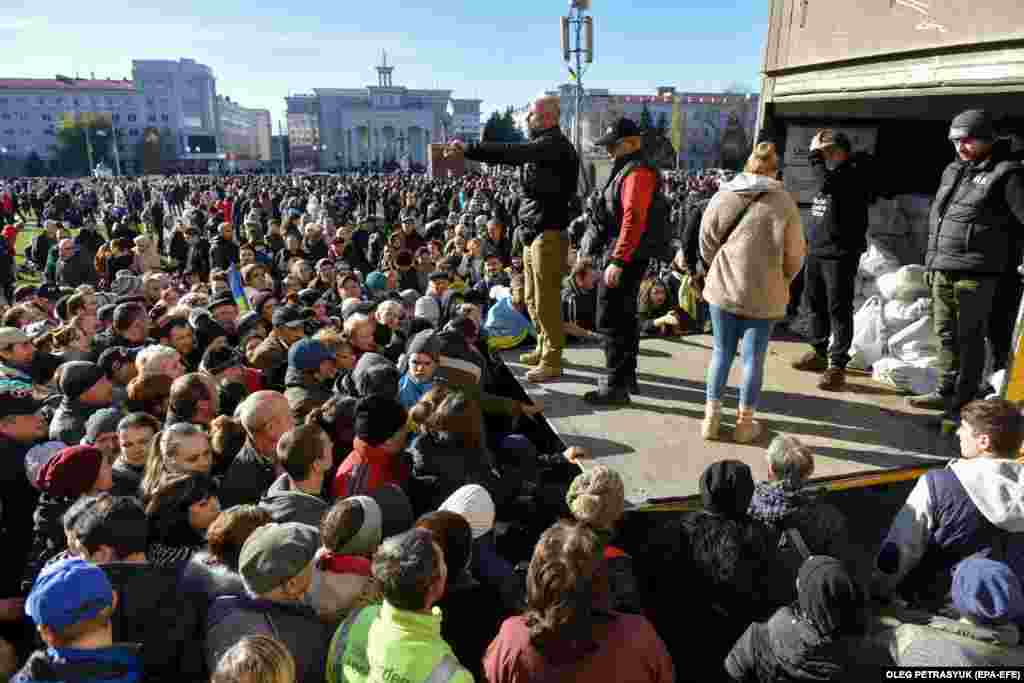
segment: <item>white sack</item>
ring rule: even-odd
[[[865,370],[883,357],[886,343],[886,333],[883,316],[883,301],[877,297],[871,297],[854,316],[854,330],[851,348],[851,367]],[[856,366],[852,363],[856,359]]]

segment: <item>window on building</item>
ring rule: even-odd
[[[169,115],[165,113],[160,116],[162,122],[169,122]]]
[[[129,129],[129,136],[133,137],[137,137],[139,134],[139,130],[136,128],[133,128]]]
[[[7,145],[8,151],[17,151],[18,146],[17,143],[11,143]]]
[[[14,136],[16,133],[15,129],[6,129],[3,131],[5,135],[12,136]]]
[[[44,121],[50,121],[52,120],[52,116],[53,115],[45,113],[41,115],[41,119]]]
[[[150,107],[156,106],[155,105],[155,99],[151,97],[147,97],[149,98],[146,98],[146,105]]]
[[[11,114],[7,113],[2,113],[4,114],[0,114],[0,119],[5,120],[10,120],[11,118]]]
[[[105,97],[105,102],[107,106],[112,106],[114,105],[114,101],[112,97]]]
[[[50,126],[45,129],[44,133],[49,136],[55,136],[56,134],[55,130],[53,126]]]
[[[26,104],[28,99],[24,97],[20,97],[15,100],[17,104]],[[40,98],[40,103],[42,103],[44,98]]]
[[[64,98],[62,97],[59,97],[55,98],[55,104],[59,105],[63,105],[64,103]]]
[[[77,107],[78,106],[80,105],[80,102],[78,98],[73,98],[72,103],[73,101],[73,105]]]
[[[147,118],[148,122],[156,122],[157,118],[155,114],[149,114]]]
[[[43,97],[39,97],[38,100],[38,104],[41,105],[45,105],[46,103],[46,99]]]
[[[114,113],[111,117],[113,122],[116,123],[120,122],[120,114]]]
[[[134,114],[128,114],[127,117],[128,122],[135,122],[137,118],[138,117]]]

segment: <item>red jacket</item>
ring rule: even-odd
[[[386,484],[394,484],[404,489],[409,480],[411,473],[407,464],[402,461],[398,455],[386,452],[380,448],[368,444],[360,438],[356,438],[353,444],[353,450],[339,466],[332,487],[332,495],[336,500],[356,495],[366,495],[375,491]]]
[[[637,167],[622,181],[621,200],[623,211],[622,223],[612,257],[612,263],[623,266],[631,261],[647,227],[648,212],[657,186],[657,176],[655,171],[646,167]]]

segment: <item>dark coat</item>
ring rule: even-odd
[[[23,444],[0,436],[0,456],[8,466],[0,469],[0,500],[3,504],[0,530],[4,546],[5,561],[0,564],[0,597],[14,597],[23,594],[21,588],[24,568],[33,544],[33,517],[39,498],[39,492],[28,481],[24,464],[25,454],[32,444]]]
[[[273,483],[278,474],[275,464],[259,455],[248,440],[229,466],[219,489],[218,496],[223,509],[242,504],[257,504]]]
[[[118,595],[118,605],[113,617],[113,635],[115,641],[141,642],[143,667],[146,683],[164,681],[205,683],[209,676],[201,651],[196,645],[204,635],[205,596],[183,590],[178,567],[158,567],[145,563],[113,563],[101,565]]]
[[[27,564],[24,568],[22,590],[27,594],[30,590],[38,574],[49,561],[68,547],[63,525],[63,516],[75,501],[71,498],[54,497],[44,493],[40,497],[33,515],[32,543]]]
[[[280,523],[295,522],[300,522],[319,529],[321,522],[329,507],[326,501],[319,497],[302,492],[295,488],[291,476],[286,473],[280,476],[269,488],[258,504],[269,512],[274,522]]]
[[[225,596],[245,596],[246,592],[243,581],[238,572],[214,560],[207,551],[201,551],[193,554],[181,568],[181,585],[183,591],[193,594],[205,596],[206,604],[204,608],[204,616],[209,607],[217,598]]]

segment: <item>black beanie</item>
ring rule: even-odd
[[[383,396],[371,396],[360,400],[356,408],[355,423],[355,435],[372,446],[378,446],[392,437],[406,424],[408,416],[404,407],[396,399]]]
[[[950,126],[949,139],[956,139],[970,137],[986,140],[991,140],[995,138],[994,122],[990,113],[984,110],[968,110],[961,113],[954,118]]]
[[[705,510],[732,519],[741,519],[747,512],[754,490],[754,484],[750,467],[741,461],[733,460],[723,460],[711,464],[702,473],[699,483],[700,494]]]
[[[60,383],[60,390],[67,398],[75,400],[85,393],[105,376],[103,368],[93,362],[79,361],[74,361],[66,364],[62,371]]]

